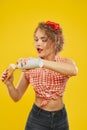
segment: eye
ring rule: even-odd
[[[35,37],[34,41],[38,41],[37,37],[36,39]]]
[[[42,39],[42,42],[47,42],[49,40],[47,39]]]

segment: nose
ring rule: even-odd
[[[39,40],[34,43],[38,46],[41,46],[42,44],[42,40],[40,38]]]

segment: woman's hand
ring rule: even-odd
[[[2,79],[2,83],[3,82],[8,86],[13,83],[13,72],[10,76],[9,73],[9,69],[6,69],[2,74],[1,81]]]
[[[18,60],[17,64],[18,68],[23,69],[30,69],[39,67],[43,67],[43,60],[40,58],[35,58],[29,57],[31,58],[22,58]]]
[[[26,65],[28,60],[31,58],[20,58],[16,63],[16,64],[21,66],[22,67]]]

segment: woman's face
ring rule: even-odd
[[[49,39],[45,33],[45,31],[40,29],[39,28],[35,34],[34,39],[35,43],[34,41],[35,45],[35,47],[38,53],[38,56],[44,59],[46,59],[50,60],[54,59],[55,55],[55,47],[56,47],[54,42],[51,42],[53,41]]]

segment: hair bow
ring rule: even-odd
[[[58,30],[59,28],[59,24],[49,21],[48,22],[47,20],[46,25],[51,26],[54,30]]]

